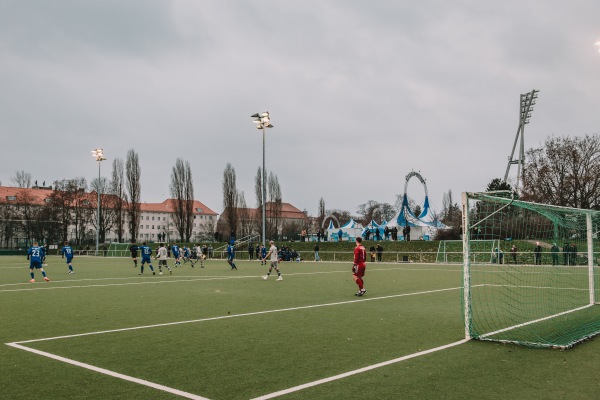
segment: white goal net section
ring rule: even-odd
[[[534,347],[548,347],[567,348],[600,333],[600,319],[598,263],[600,256],[598,233],[600,229],[600,211],[568,208],[526,202],[489,193],[462,193],[463,227],[463,304],[466,338],[514,343]],[[482,254],[480,243],[495,243],[487,254]]]

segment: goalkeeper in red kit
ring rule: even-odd
[[[354,295],[358,296],[362,296],[367,292],[364,288],[364,284],[363,279],[365,273],[366,265],[366,251],[362,243],[362,237],[356,237],[356,246],[354,250],[354,261],[352,269],[353,274],[353,278],[360,290]]]

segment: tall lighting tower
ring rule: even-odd
[[[538,96],[539,90],[532,90],[531,92],[520,95],[520,105],[519,124],[511,154],[508,159],[508,164],[504,178],[504,182],[507,182],[510,169],[512,164],[517,164],[517,174],[516,183],[513,189],[517,193],[519,186],[519,182],[524,172],[524,164],[525,160],[524,147],[524,126],[529,123],[536,100]],[[515,158],[515,150],[518,142],[519,144],[519,153],[518,158]]]
[[[100,218],[100,203],[101,199],[100,194],[100,181],[101,177],[100,172],[100,166],[102,161],[107,160],[104,156],[102,148],[98,148],[91,151],[93,156],[98,163],[98,182],[97,193],[98,197],[97,206],[97,216],[96,239],[96,248],[95,255],[98,256],[99,246],[99,240]]]
[[[266,236],[265,232],[266,222],[266,211],[265,207],[266,201],[266,181],[265,158],[265,132],[267,128],[273,128],[273,126],[270,122],[270,116],[268,111],[254,114],[250,117],[254,118],[253,122],[257,124],[256,128],[262,131],[263,156],[262,177],[262,243],[266,248]]]

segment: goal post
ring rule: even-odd
[[[462,193],[463,228],[463,291],[462,295],[465,338],[514,343],[534,347],[550,347],[567,348],[600,333],[600,307],[597,303],[599,286],[598,261],[600,254],[598,235],[600,228],[600,211],[553,206],[521,201],[499,193],[466,193]],[[490,241],[494,245],[487,257],[474,250],[473,244],[479,241]]]

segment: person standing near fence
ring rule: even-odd
[[[382,248],[381,244],[378,244],[376,249],[377,255],[377,262],[381,262],[382,261],[383,247]]]
[[[542,248],[539,242],[536,242],[536,246],[534,248],[534,261],[535,265],[541,265],[542,252]]]
[[[516,245],[513,244],[510,251],[511,251],[512,259],[514,264],[517,264],[517,256],[518,250],[516,246]]]
[[[353,274],[353,278],[359,289],[355,296],[362,296],[366,293],[366,289],[364,289],[364,283],[363,278],[365,274],[366,266],[366,251],[362,243],[362,237],[358,236],[355,240],[356,244],[354,251],[354,257],[352,270]]]
[[[249,260],[253,260],[254,250],[254,246],[253,248],[252,242],[249,242],[248,247]]]
[[[315,261],[320,261],[319,250],[319,246],[320,245],[316,244],[314,250],[314,255]]]
[[[558,254],[560,250],[556,243],[553,243],[553,245],[551,249],[552,257],[552,265],[554,266],[558,265],[558,261],[559,259]]]

